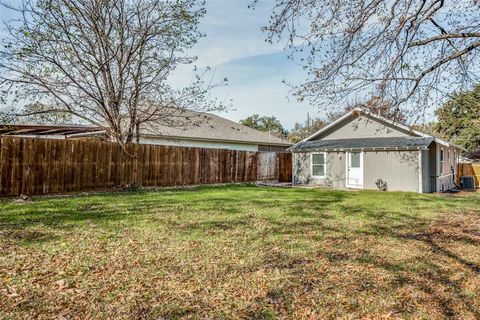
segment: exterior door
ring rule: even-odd
[[[363,152],[348,152],[347,155],[347,180],[346,185],[350,188],[363,188]]]

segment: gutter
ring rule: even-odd
[[[291,146],[294,144],[288,143],[284,143],[261,141],[237,140],[222,139],[202,138],[193,137],[171,136],[165,136],[149,134],[141,134],[140,138],[152,138],[170,140],[188,140],[208,142],[221,142],[241,144],[253,144],[260,145],[283,146]],[[97,134],[104,134],[107,132],[104,130],[100,131],[84,133],[80,133],[68,135],[65,136],[66,138],[71,137],[80,137],[89,136]]]
[[[90,136],[100,134],[106,134],[106,130],[100,130],[102,131],[87,132],[83,133],[69,134],[70,135],[65,134],[65,139],[67,139],[71,137],[77,137]]]
[[[297,150],[290,148],[286,150],[295,153],[299,153],[320,152],[338,152],[365,151],[408,151],[425,150],[429,150],[428,147],[396,147],[392,148],[392,147],[387,148],[387,147],[367,147],[363,148],[314,148],[306,150]]]
[[[261,145],[265,145],[286,146],[291,146],[294,144],[290,143],[282,143],[274,142],[260,141],[238,140],[223,139],[207,138],[188,137],[178,136],[165,136],[149,134],[142,134],[141,137],[155,138],[171,140],[188,140],[214,142],[225,142],[241,144],[246,143]]]

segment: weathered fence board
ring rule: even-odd
[[[167,146],[131,144],[123,148],[117,144],[93,140],[66,140],[40,139],[0,136],[0,195],[39,194],[101,190],[120,188],[137,185],[146,187],[163,186],[180,186],[202,184],[250,182],[268,180],[291,181],[291,153],[258,152]]]
[[[292,182],[292,154],[290,153],[279,153],[278,155],[279,163],[278,168],[279,166],[279,173],[278,178],[279,182]]]

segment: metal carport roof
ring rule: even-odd
[[[71,125],[41,125],[9,124],[0,124],[0,135],[32,135],[36,136],[53,135],[70,135],[75,134],[96,132],[100,132],[104,130],[103,128],[93,126]]]

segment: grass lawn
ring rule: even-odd
[[[237,185],[180,190],[122,193],[51,199],[39,198],[27,203],[16,203],[6,199],[0,203],[0,318],[115,318],[169,319],[188,318],[314,319],[319,318],[447,318],[470,319],[480,318],[480,193],[458,196],[423,195],[408,193],[350,192],[314,189],[279,189]]]

